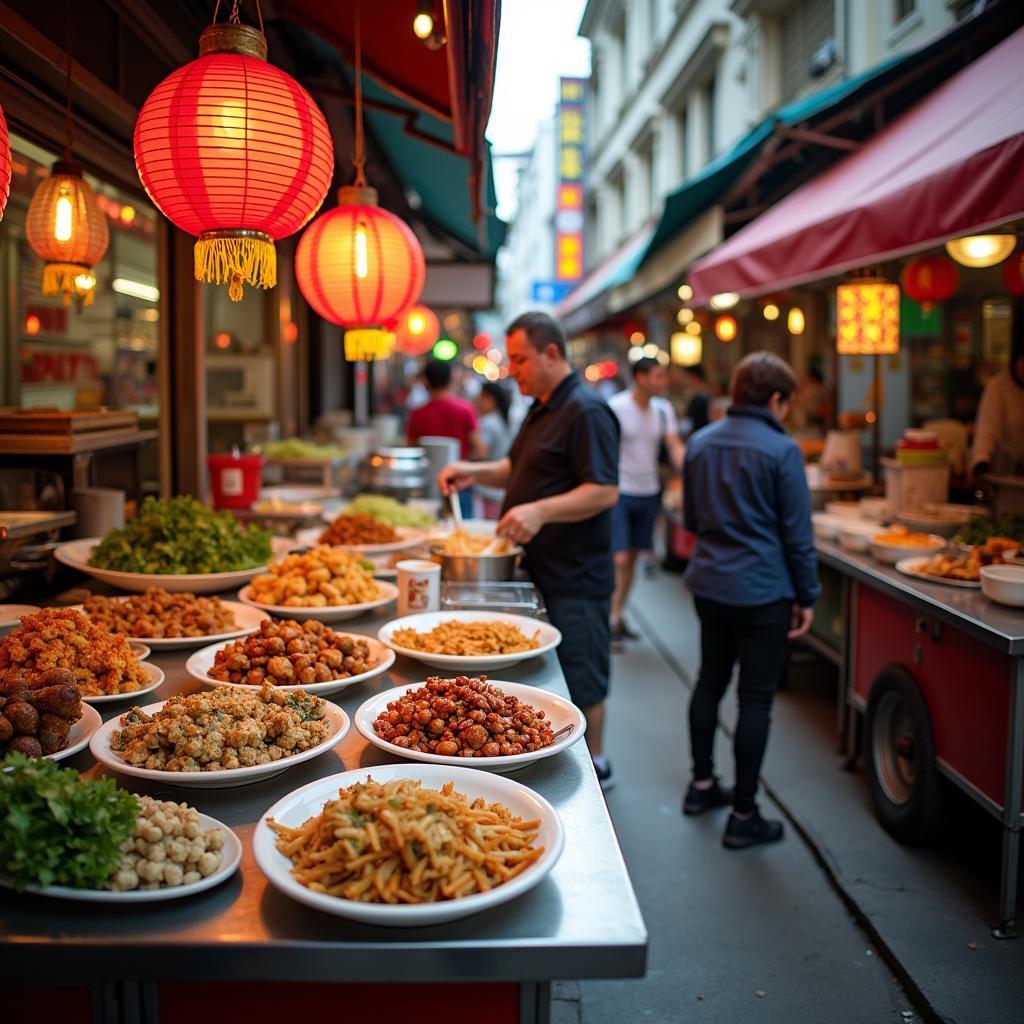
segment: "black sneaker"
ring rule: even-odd
[[[691,783],[684,798],[682,810],[686,816],[696,816],[716,808],[731,805],[733,796],[733,792],[731,788],[721,786],[715,778],[711,787],[700,789]]]
[[[617,781],[611,762],[604,757],[601,764],[595,761],[593,762],[597,777],[603,791],[607,791],[613,788]]]
[[[752,816],[744,820],[740,819],[733,812],[728,819],[722,842],[726,848],[737,849],[778,841],[785,837],[782,821],[764,819],[756,809]]]

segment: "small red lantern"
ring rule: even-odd
[[[954,294],[958,286],[959,274],[955,264],[944,256],[932,256],[913,260],[904,267],[901,276],[901,287],[904,294],[921,304],[923,312],[930,313],[934,302],[947,300]]]
[[[422,305],[415,305],[403,316],[396,330],[396,347],[399,352],[411,356],[423,355],[431,349],[440,336],[440,323],[437,316],[429,307]]]
[[[736,318],[731,315],[725,314],[717,317],[715,321],[715,333],[718,339],[724,343],[730,343],[736,338],[738,331],[738,324]]]
[[[233,23],[210,25],[200,36],[200,58],[173,72],[153,91],[141,109],[134,133],[134,151],[139,176],[152,201],[175,226],[198,237],[195,249],[195,279],[228,285],[232,301],[241,300],[243,283],[265,288],[276,285],[276,255],[273,242],[297,231],[315,215],[329,188],[334,168],[333,145],[325,118],[306,90],[288,74],[266,61],[267,43],[262,33],[250,26]]]
[[[1024,297],[1024,249],[1016,249],[1003,264],[1002,271],[1002,279],[1005,286],[1010,293],[1017,297]]]
[[[8,127],[1,107],[0,110],[0,220],[2,220],[9,195],[12,172],[12,164],[9,140]]]
[[[425,262],[422,249],[414,233],[403,220],[377,205],[377,190],[363,186],[345,186],[338,190],[338,206],[317,218],[305,231],[297,247],[295,261],[296,279],[305,298],[322,318],[346,328],[381,328],[392,332],[401,316],[418,300],[425,282]],[[368,354],[362,358],[384,358],[390,350],[391,343],[380,345],[375,355]]]

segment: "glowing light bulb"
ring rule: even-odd
[[[355,268],[356,276],[361,279],[365,279],[368,275],[368,253],[366,231],[364,225],[359,225],[356,230],[355,238],[356,246],[356,255]]]
[[[426,319],[421,312],[413,312],[408,319],[408,329],[411,334],[416,335],[422,334],[426,328]]]
[[[69,197],[62,195],[57,199],[55,215],[54,236],[57,241],[64,242],[68,241],[72,238],[73,215],[73,206]]]
[[[428,39],[434,31],[434,17],[428,12],[421,11],[414,17],[413,24],[413,29],[414,33],[419,39],[424,40]]]
[[[790,309],[787,319],[787,327],[790,334],[795,335],[801,335],[804,331],[806,323],[804,313],[800,307],[794,307]]]
[[[772,303],[764,305],[763,312],[764,319],[770,321],[778,320],[780,313],[779,307]]]

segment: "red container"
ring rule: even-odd
[[[207,455],[207,463],[210,474],[214,509],[235,508],[249,508],[258,498],[261,481],[264,458],[260,455],[222,454]]]

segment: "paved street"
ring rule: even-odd
[[[725,811],[690,820],[680,814],[681,789],[688,772],[687,699],[698,662],[697,624],[690,599],[676,576],[661,573],[654,579],[640,579],[632,602],[633,620],[645,637],[615,658],[608,747],[620,780],[608,801],[651,936],[648,976],[641,981],[589,983],[557,990],[554,1024],[620,1024],[627,1021],[826,1021],[832,1024],[892,1021],[1019,1022],[1024,1001],[1024,942],[993,941],[987,927],[994,905],[999,836],[991,821],[969,804],[954,802],[952,836],[930,849],[909,850],[892,841],[875,822],[862,773],[843,773],[834,740],[833,670],[815,659],[795,657],[788,689],[779,696],[764,774],[768,787],[783,806],[763,795],[762,809],[770,816],[787,815],[787,840],[771,847],[731,853],[719,846]],[[731,783],[731,757],[727,739],[722,737],[717,762]],[[727,722],[735,712],[732,690],[721,708]]]

